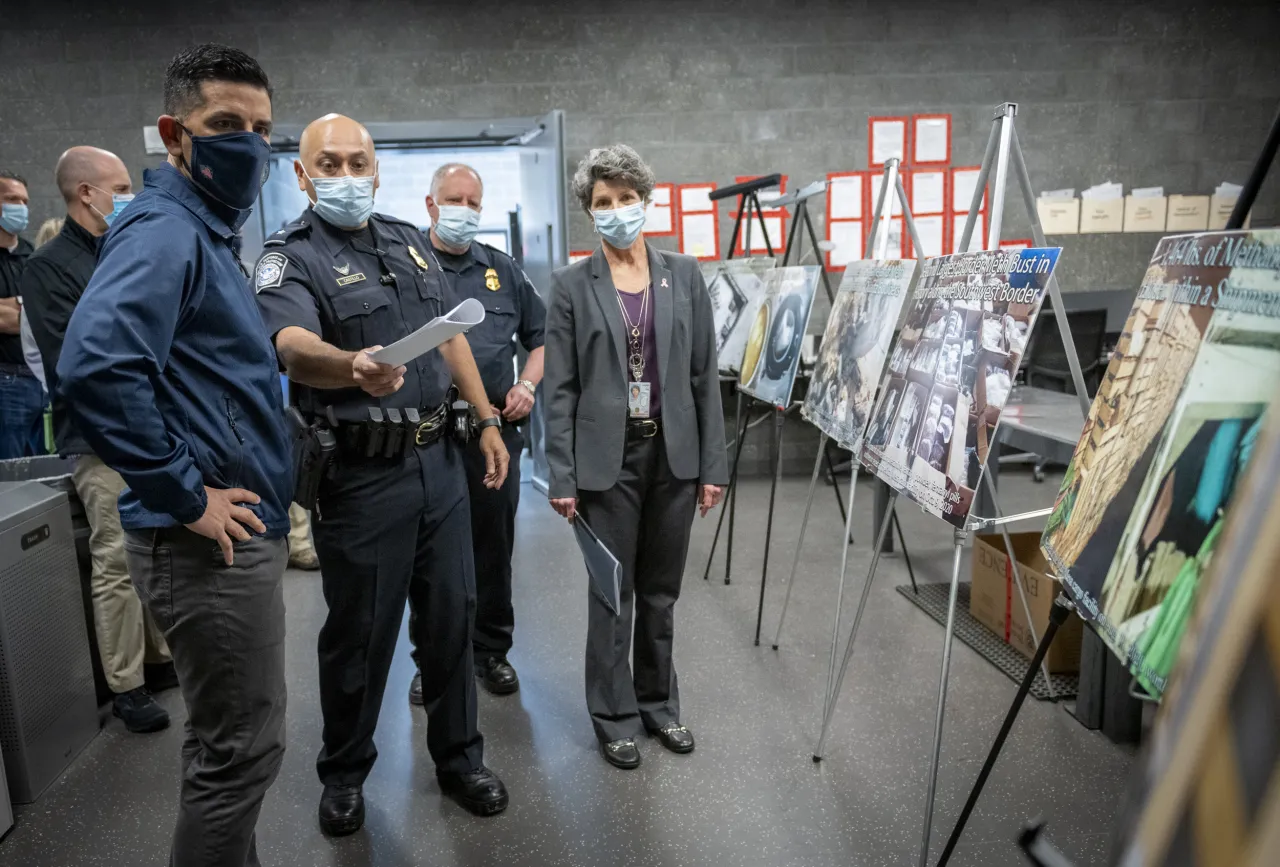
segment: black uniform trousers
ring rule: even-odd
[[[474,657],[477,661],[492,656],[505,657],[512,647],[514,626],[511,559],[513,552],[516,514],[520,495],[520,457],[524,448],[523,438],[515,426],[503,424],[502,437],[510,456],[508,474],[502,487],[494,491],[484,486],[485,460],[477,439],[473,439],[466,445],[464,462],[468,486],[477,604],[472,642]],[[409,623],[411,641],[416,633],[417,612],[411,598]],[[415,664],[420,664],[419,652],[415,643],[412,654]]]
[[[316,767],[324,784],[361,784],[378,756],[373,738],[408,596],[418,611],[416,643],[424,651],[423,692],[428,720],[427,746],[438,771],[462,774],[482,767],[483,739],[477,728],[476,688],[472,672],[471,632],[475,602],[469,511],[461,448],[448,438],[420,448],[403,460],[344,461],[335,478],[322,484],[313,528],[328,615],[318,640],[320,698],[323,717],[323,744]]]
[[[585,664],[586,700],[597,737],[604,742],[633,737],[680,719],[678,685],[673,659],[674,605],[680,592],[697,498],[697,481],[677,479],[671,472],[661,432],[652,437],[627,440],[619,479],[608,491],[578,491],[577,511],[622,565],[620,611],[615,617],[595,595],[588,593],[588,631]]]

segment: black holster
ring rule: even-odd
[[[289,407],[286,412],[289,419],[293,443],[294,501],[307,510],[314,509],[322,481],[328,474],[337,450],[337,442],[333,431],[322,420],[308,423],[296,407]]]

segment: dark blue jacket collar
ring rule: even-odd
[[[192,182],[170,164],[166,162],[154,169],[144,170],[144,187],[154,188],[167,194],[175,199],[206,224],[213,233],[228,241],[236,235],[236,231],[212,208]]]

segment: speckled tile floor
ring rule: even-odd
[[[823,764],[812,763],[828,649],[841,529],[830,489],[820,488],[781,650],[752,646],[769,484],[752,479],[740,493],[733,585],[701,580],[715,518],[697,522],[682,599],[677,608],[677,656],[686,723],[698,734],[698,749],[690,756],[669,755],[654,742],[643,743],[644,765],[636,772],[615,771],[597,755],[583,701],[581,657],[585,633],[584,574],[569,529],[527,485],[518,524],[516,567],[517,644],[512,656],[523,683],[518,695],[499,699],[481,692],[481,726],[487,738],[487,763],[501,774],[511,791],[511,808],[497,819],[474,819],[440,796],[425,749],[426,719],[404,701],[412,667],[402,638],[378,732],[380,758],[366,787],[369,817],[362,833],[333,842],[320,834],[314,817],[319,790],[313,767],[321,723],[316,686],[314,643],[325,610],[315,575],[292,572],[286,578],[289,631],[289,749],[258,826],[263,865],[594,867],[680,865],[734,867],[916,864],[942,642],[941,628],[891,589],[907,577],[900,557],[883,559]],[[0,844],[0,865],[159,865],[165,862],[178,785],[181,701],[172,691],[162,697],[176,724],[158,736],[131,736],[113,718],[57,784],[35,804],[20,809],[15,829]],[[1081,867],[1105,864],[1111,828],[1133,760],[1131,753],[1082,728],[1058,706],[1030,701],[1026,707],[951,864],[969,867],[1025,864],[1012,842],[1023,820],[1042,815],[1054,842]],[[935,860],[1016,687],[968,647],[955,644],[933,847]],[[781,486],[765,621],[765,637],[773,635],[809,480],[788,477]],[[939,522],[908,510],[902,520],[919,577],[944,581],[950,561],[950,531]],[[850,617],[867,568],[872,487],[860,484],[845,612]],[[1050,504],[1056,480],[1035,486],[1025,470],[1010,470],[1002,478],[1004,506],[1009,513]]]

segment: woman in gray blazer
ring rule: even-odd
[[[641,231],[655,175],[630,146],[595,148],[581,162],[571,183],[573,197],[592,218],[602,245],[589,257],[554,273],[547,316],[545,357],[546,441],[552,507],[571,522],[578,514],[622,564],[623,574],[618,614],[590,594],[586,659],[586,701],[604,757],[617,768],[636,768],[641,761],[635,739],[646,729],[674,753],[693,751],[693,734],[680,723],[677,677],[672,661],[673,607],[680,591],[694,512],[705,514],[719,503],[728,476],[711,304],[695,258],[648,247]],[[634,670],[630,664],[634,617]]]

